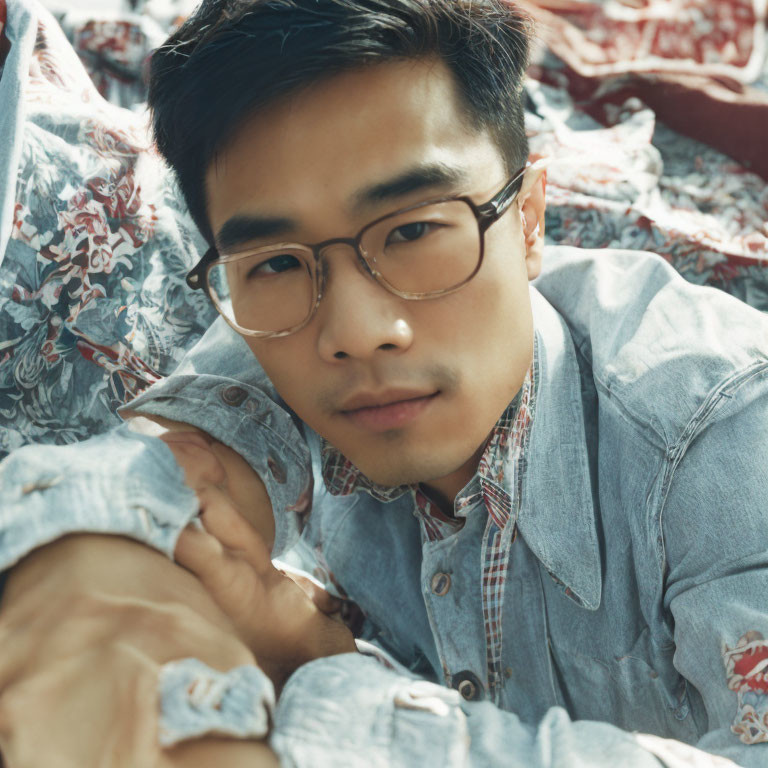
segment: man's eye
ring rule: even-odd
[[[301,261],[296,257],[289,254],[281,254],[265,260],[255,265],[248,270],[247,277],[257,277],[278,274],[299,268],[301,267]]]
[[[401,243],[411,242],[422,239],[441,225],[429,222],[414,222],[399,226],[391,231],[387,239],[387,245]]]

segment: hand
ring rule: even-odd
[[[297,584],[318,609],[331,618],[343,623],[342,614],[345,601],[331,594],[315,579],[304,572],[293,568],[283,563],[277,565],[278,570]]]
[[[5,768],[55,768],[59,766],[90,766],[180,768],[215,765],[230,768],[279,765],[266,744],[210,738],[188,742],[168,751],[160,749],[157,738],[157,677],[160,666],[168,660],[193,656],[220,670],[254,662],[251,652],[237,639],[231,625],[192,576],[145,546],[116,537],[80,536],[67,538],[39,550],[16,567],[9,579],[0,610],[0,746]]]
[[[129,420],[129,427],[138,432],[158,437],[166,443],[185,474],[185,483],[195,491],[202,503],[206,494],[210,492],[223,494],[237,511],[258,533],[269,549],[273,546],[275,532],[274,519],[270,500],[261,478],[239,454],[227,446],[215,440],[204,432],[192,426],[153,416],[149,418],[135,416]]]
[[[347,627],[352,633],[354,637],[360,637],[365,621],[365,616],[357,604],[348,599],[343,599],[333,596],[316,580],[300,570],[295,570],[283,563],[278,563],[278,569],[296,583],[312,601],[316,607],[330,618]]]
[[[185,474],[185,483],[195,490],[200,507],[199,519],[203,528],[187,527],[178,540],[175,555],[177,561],[195,575],[234,625],[239,636],[255,655],[260,665],[278,690],[297,666],[318,657],[356,650],[353,637],[344,626],[320,613],[300,588],[271,564],[270,550],[274,535],[274,521],[269,497],[258,474],[235,452],[194,427],[153,417],[153,421],[139,417],[131,420],[131,428],[158,437],[166,442]],[[321,608],[335,609],[335,602],[323,591],[311,596],[322,602]]]
[[[251,524],[259,536],[259,542],[252,541],[252,547],[260,547],[262,542],[271,550],[274,537],[274,521],[270,501],[264,485],[257,473],[234,451],[195,427],[154,416],[148,417],[133,417],[129,421],[130,427],[138,432],[158,437],[166,443],[185,474],[185,483],[196,491],[202,514],[212,499],[234,511]],[[283,568],[283,572],[298,584],[322,612],[344,624],[343,616],[348,610],[349,603],[333,596],[318,583],[299,571]],[[219,517],[219,533],[233,524],[238,531],[241,527],[235,519]],[[231,617],[237,606],[231,604],[225,611]]]
[[[256,531],[237,511],[225,493],[209,488],[204,494],[200,494],[202,527],[188,526],[179,537],[175,552],[176,561],[194,574],[233,623],[239,636],[254,653],[259,664],[279,689],[286,679],[299,665],[319,657],[356,651],[353,636],[345,626],[327,616],[318,609],[302,588],[273,565],[265,543]]]

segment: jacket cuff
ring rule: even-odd
[[[379,659],[359,653],[338,655],[319,659],[299,667],[288,680],[278,700],[275,715],[275,728],[269,742],[287,768],[334,768],[345,765],[357,765],[363,748],[366,766],[440,766],[444,768],[464,768],[468,763],[470,741],[466,715],[462,711],[456,691],[393,670]]]
[[[185,526],[197,515],[199,507],[195,493],[185,485],[183,473],[167,445],[156,438],[140,435],[122,426],[106,434],[67,446],[30,445],[17,450],[0,464],[0,570],[8,569],[33,550],[68,534],[83,532],[124,535],[142,542],[172,557],[177,538]]]
[[[142,415],[155,415],[197,427],[239,453],[257,473],[264,483],[271,502],[275,521],[275,539],[272,554],[276,557],[288,551],[298,540],[302,524],[301,513],[309,508],[312,490],[310,454],[300,430],[290,413],[257,387],[227,377],[203,374],[175,374],[157,383],[122,408],[120,413],[127,411]]]
[[[240,666],[223,673],[213,669],[197,659],[188,658],[166,663],[161,669],[158,684],[158,692],[160,703],[159,740],[162,747],[170,747],[182,741],[207,735],[222,735],[239,738],[263,739],[268,734],[275,702],[274,685],[257,666]]]

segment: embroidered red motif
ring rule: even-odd
[[[762,634],[756,631],[750,631],[741,637],[733,648],[724,645],[723,658],[725,662],[728,688],[738,694],[738,706],[737,715],[732,726],[732,731],[746,744],[768,742],[768,643]]]

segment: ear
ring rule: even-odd
[[[526,253],[526,264],[529,281],[535,278],[541,273],[545,232],[546,184],[546,167],[548,163],[548,159],[538,159],[526,170],[522,187],[517,199],[517,204],[520,212]]]

